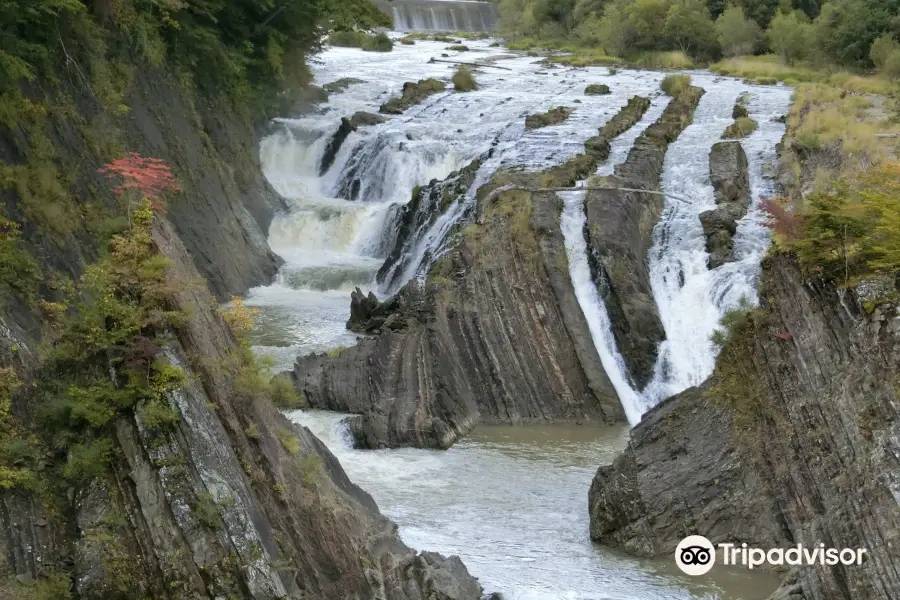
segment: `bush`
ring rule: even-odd
[[[328,43],[333,46],[346,47],[352,47],[361,48],[364,40],[367,36],[366,32],[349,30],[347,31],[336,31],[331,33],[328,38]]]
[[[452,82],[456,91],[463,92],[472,91],[478,88],[472,70],[465,66],[460,66],[453,75]]]
[[[691,86],[691,80],[690,76],[682,74],[673,74],[665,77],[661,84],[661,89],[670,96],[675,97],[681,94]]]
[[[463,51],[467,51],[471,50],[467,46],[463,45],[452,45],[447,47],[447,50],[453,51],[457,51],[461,52]]]
[[[754,120],[748,117],[738,117],[733,124],[729,125],[724,132],[723,137],[732,139],[745,137],[755,131],[759,124]]]
[[[378,32],[380,33],[366,36],[363,41],[361,47],[364,51],[389,52],[393,50],[393,41],[383,32]]]

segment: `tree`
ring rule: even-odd
[[[645,50],[659,49],[662,43],[661,28],[664,24],[669,5],[663,0],[635,0],[627,6],[628,22],[635,38],[635,45],[639,48]]]
[[[783,64],[788,65],[792,64],[795,60],[803,58],[809,43],[812,39],[811,27],[805,15],[799,11],[794,11],[790,13],[778,13],[773,19],[766,33],[767,39],[772,50],[779,55]]]
[[[888,32],[900,11],[900,0],[833,0],[823,5],[820,15],[816,22],[816,34],[817,44],[832,61],[850,66],[865,67],[870,65],[870,50],[874,40]]]
[[[758,24],[745,16],[744,10],[740,6],[730,5],[715,22],[716,33],[723,54],[728,57],[753,54],[762,39],[762,32]]]
[[[667,12],[663,30],[663,35],[682,51],[689,54],[706,57],[716,54],[716,31],[707,7],[703,0],[675,0]]]
[[[527,0],[500,0],[498,7],[499,17],[498,28],[500,32],[513,38],[523,36],[534,35],[537,31],[537,24],[532,11],[530,2]]]
[[[736,4],[742,7],[747,17],[753,20],[763,29],[767,28],[775,14],[779,5],[779,0],[736,0]]]
[[[623,2],[616,2],[607,5],[600,21],[597,33],[600,44],[606,53],[612,56],[620,57],[625,55],[633,48],[636,36],[626,13]]]

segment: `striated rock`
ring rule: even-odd
[[[298,358],[293,371],[297,387],[313,407],[360,414],[348,423],[359,447],[369,448],[408,446],[446,448],[478,423],[597,423],[623,420],[624,412],[603,368],[571,285],[562,234],[559,228],[560,205],[554,195],[513,190],[502,193],[484,212],[484,224],[467,230],[456,249],[440,259],[429,272],[424,288],[412,281],[398,295],[397,312],[408,325],[398,332],[383,327],[381,334],[342,351],[338,356],[316,355]],[[367,299],[366,307],[377,310]]]
[[[749,117],[749,113],[747,107],[743,103],[739,102],[734,105],[732,113],[732,118],[736,120],[740,118],[745,118]]]
[[[366,126],[374,126],[386,122],[387,119],[377,114],[363,111],[357,111],[350,117],[350,125],[355,129]]]
[[[652,244],[652,233],[664,205],[664,198],[657,194],[611,190],[589,190],[586,195],[587,237],[592,275],[608,311],[617,344],[636,386],[643,387],[652,376],[658,345],[664,338],[665,333],[657,311],[649,280],[647,254]],[[691,121],[703,92],[700,88],[690,87],[670,102],[660,118],[638,137],[625,162],[615,169],[616,183],[628,188],[658,190],[666,149]],[[643,99],[638,106],[649,102]]]
[[[319,167],[319,175],[322,176],[330,169],[338,152],[346,139],[356,128],[347,117],[341,119],[340,125],[326,146]]]
[[[345,77],[328,83],[323,85],[322,89],[329,93],[335,93],[342,92],[352,85],[366,83],[361,79],[350,77]]]
[[[115,449],[110,471],[83,488],[73,489],[50,510],[39,507],[45,497],[23,491],[0,489],[0,524],[7,533],[0,540],[13,575],[23,582],[55,572],[71,571],[76,595],[86,600],[115,597],[216,599],[230,597],[256,599],[453,600],[480,600],[481,587],[457,558],[411,551],[398,537],[396,525],[381,515],[370,496],[349,481],[336,458],[308,429],[291,424],[267,398],[241,384],[240,366],[233,363],[237,345],[206,287],[184,284],[200,278],[191,258],[170,224],[158,220],[153,231],[154,244],[169,262],[170,306],[185,317],[157,359],[181,368],[185,378],[178,389],[165,393],[163,403],[179,417],[172,429],[155,430],[143,408],[119,417],[110,440]]]
[[[430,96],[445,90],[445,84],[438,80],[433,78],[419,80],[418,82],[406,82],[403,84],[401,97],[393,98],[381,105],[379,112],[387,114],[401,114],[410,107],[421,102]]]
[[[395,233],[389,245],[385,248],[386,258],[375,279],[382,286],[392,290],[401,280],[410,260],[415,260],[415,249],[439,217],[443,214],[455,203],[464,200],[482,163],[493,155],[492,149],[459,170],[453,172],[442,180],[433,180],[423,187],[415,186],[410,201],[401,207],[395,219]]]
[[[525,121],[525,131],[545,127],[560,123],[568,119],[570,115],[574,112],[574,109],[560,106],[552,108],[546,112],[526,116]]]
[[[591,84],[586,87],[584,91],[585,95],[608,95],[611,93],[610,89],[607,85],[603,84]]]
[[[708,268],[713,269],[733,260],[733,237],[736,233],[737,223],[747,212],[751,199],[747,157],[739,142],[720,142],[713,145],[709,156],[710,180],[713,186],[717,208],[703,213],[699,216],[706,238],[706,246],[709,253]]]
[[[852,292],[805,278],[793,257],[781,254],[764,259],[761,280],[761,306],[737,322],[729,332],[713,377],[699,388],[691,389],[654,408],[634,430],[626,453],[598,471],[589,494],[592,539],[645,556],[670,554],[686,532],[703,535],[715,542],[745,542],[767,548],[797,545],[868,549],[862,565],[806,566],[791,574],[773,598],[815,600],[890,600],[900,588],[900,511],[897,506],[900,481],[900,411],[895,384],[900,352],[900,318],[895,307],[881,308],[867,316]]]

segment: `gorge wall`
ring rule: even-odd
[[[703,535],[715,544],[728,542],[766,548],[794,546],[799,543],[807,547],[866,548],[867,558],[862,565],[806,566],[789,573],[774,598],[814,600],[892,599],[900,588],[900,478],[900,433],[896,375],[900,346],[900,319],[896,304],[873,292],[872,282],[843,290],[803,267],[790,252],[772,250],[762,264],[758,308],[730,313],[714,375],[702,385],[670,398],[644,415],[623,455],[597,471],[589,495],[592,540],[642,556],[671,555],[680,540],[691,534]],[[834,148],[826,148],[814,164],[833,164]],[[789,164],[793,150],[781,157],[783,168],[803,174]],[[784,191],[799,199],[803,189],[791,186]],[[783,147],[793,148],[790,127]]]
[[[267,380],[216,306],[220,301],[272,280],[280,262],[265,243],[269,221],[283,203],[266,182],[257,162],[257,114],[240,111],[228,97],[198,91],[175,69],[86,57],[70,46],[55,77],[40,77],[20,86],[2,80],[0,135],[0,198],[3,210],[3,264],[0,323],[0,547],[0,597],[22,599],[345,598],[395,600],[479,600],[482,589],[458,559],[409,550],[369,496],[348,480],[336,458],[307,429],[293,425],[276,409]],[[100,167],[131,152],[160,159],[170,168],[181,190],[170,195],[164,215],[138,216],[139,202],[118,197]],[[101,369],[91,373],[80,352],[100,346]],[[99,48],[122,40],[90,29]],[[163,374],[167,381],[137,378],[142,364],[146,373]],[[111,255],[143,261],[104,262]]]

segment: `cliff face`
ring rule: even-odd
[[[647,556],[669,554],[686,533],[703,534],[715,543],[728,541],[769,547],[793,545],[866,548],[869,559],[859,566],[806,567],[799,570],[791,589],[807,600],[853,599],[886,600],[900,591],[900,477],[900,427],[896,372],[900,353],[900,317],[895,306],[883,305],[869,314],[861,309],[854,293],[806,279],[789,255],[776,255],[764,260],[761,284],[761,306],[733,325],[712,378],[700,388],[690,389],[658,406],[635,428],[627,451],[611,465],[599,468],[589,495],[592,539]]]
[[[35,577],[71,568],[75,591],[80,598],[313,598],[478,600],[482,590],[459,560],[428,553],[417,555],[400,541],[394,525],[380,514],[372,498],[349,481],[334,456],[307,429],[290,424],[264,395],[247,391],[234,357],[238,349],[229,327],[216,312],[214,299],[202,284],[191,257],[172,226],[159,220],[153,230],[153,243],[169,262],[166,275],[172,284],[171,307],[185,316],[159,359],[183,370],[184,382],[166,393],[166,406],[177,415],[177,425],[162,436],[153,426],[148,408],[116,420],[111,472],[85,487],[71,490],[68,500],[59,503],[25,491],[7,490],[0,496],[0,520],[6,535],[0,538],[0,548],[10,559],[8,574],[27,584]]]
[[[624,419],[620,403],[603,369],[571,286],[562,234],[559,228],[559,205],[554,195],[507,190],[486,211],[483,224],[469,228],[454,251],[434,265],[422,290],[413,281],[392,302],[392,324],[376,336],[341,352],[338,356],[314,355],[298,359],[292,377],[312,407],[362,414],[350,423],[358,444],[371,448],[408,445],[445,448],[472,429],[475,423],[600,422]]]

